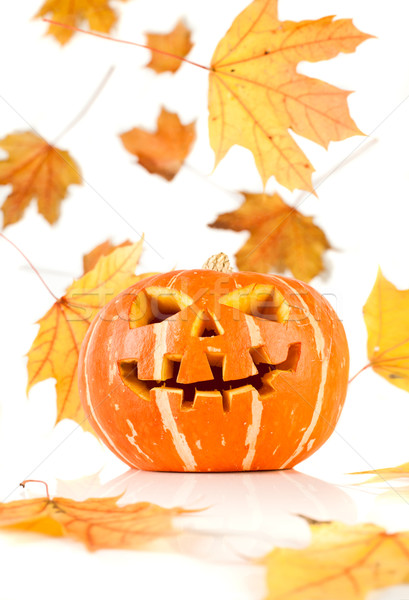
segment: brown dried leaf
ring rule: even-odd
[[[288,268],[295,277],[308,282],[323,270],[323,264],[322,255],[330,246],[325,234],[313,221],[312,217],[307,217],[285,203],[278,194],[271,195],[263,194],[252,194],[244,193],[245,199],[243,203],[237,210],[219,215],[214,223],[209,226],[214,228],[231,229],[235,231],[250,230],[250,237],[236,255],[238,270],[246,271],[267,272],[272,270],[283,272]]]

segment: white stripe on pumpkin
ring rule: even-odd
[[[315,337],[315,343],[318,356],[321,361],[321,379],[316,402],[312,418],[310,424],[306,429],[302,438],[298,446],[292,455],[280,468],[284,468],[300,454],[309,440],[319,419],[322,409],[326,382],[328,373],[328,369],[330,354],[325,355],[325,342],[324,337],[316,319],[311,314],[308,306],[302,298],[300,294],[286,282],[283,282],[297,297],[306,311],[310,323],[314,331]]]
[[[146,454],[140,447],[136,442],[136,439],[135,439],[138,435],[136,431],[132,422],[128,419],[126,421],[131,430],[131,435],[127,434],[126,433],[126,437],[130,443],[131,444],[132,444],[143,457],[153,463],[154,462],[151,457]]]
[[[119,454],[127,464],[130,464],[128,459],[119,451],[107,432],[101,424],[97,417],[96,413],[91,402],[91,398],[89,386],[88,371],[88,356],[92,343],[92,342],[96,329],[97,320],[94,325],[89,339],[84,358],[84,376],[85,382],[86,400],[86,404],[95,422],[98,426],[100,430],[105,438],[105,440],[112,450]]]
[[[261,332],[259,327],[252,316],[246,314],[245,316],[249,334],[251,346],[254,348],[259,346],[264,345],[264,341],[262,337]]]
[[[242,464],[243,470],[251,470],[253,460],[255,455],[258,437],[260,430],[263,407],[263,403],[259,396],[258,392],[255,390],[251,392],[252,396],[252,421],[247,430],[245,445],[248,446],[248,450]]]
[[[245,321],[247,326],[250,342],[252,348],[259,347],[265,343],[261,335],[259,326],[255,323],[254,318],[248,315],[245,315]],[[252,361],[252,375],[257,375],[258,371],[257,366]]]
[[[182,271],[178,273],[170,279],[167,285],[168,288],[173,288],[178,278],[184,274],[184,271]]]
[[[169,323],[165,321],[164,322],[153,324],[153,330],[155,338],[155,342],[153,362],[154,362],[153,369],[153,379],[157,381],[162,381],[162,372],[163,358],[166,353],[167,349],[167,332]]]
[[[173,393],[165,389],[155,389],[155,398],[161,417],[164,430],[170,432],[174,445],[176,451],[183,463],[185,471],[195,471],[197,465],[186,439],[185,435],[179,432],[178,428],[171,409],[169,398],[169,393]]]

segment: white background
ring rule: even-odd
[[[63,49],[50,37],[44,37],[45,24],[30,19],[40,6],[40,0],[21,0],[0,7],[0,136],[32,128],[51,141],[78,113],[113,64],[115,72],[87,116],[58,143],[79,162],[85,185],[72,187],[57,226],[50,227],[32,205],[21,222],[8,228],[5,233],[29,256],[58,296],[81,271],[82,254],[109,237],[116,243],[144,232],[147,241],[139,272],[200,266],[208,256],[222,250],[233,256],[248,235],[207,229],[217,214],[239,206],[238,190],[261,191],[261,184],[249,152],[235,147],[212,175],[213,157],[207,138],[207,72],[185,64],[176,75],[158,75],[143,67],[149,59],[149,52],[77,34]],[[331,297],[345,325],[351,349],[351,375],[366,364],[366,335],[361,309],[374,283],[379,263],[387,277],[400,287],[409,288],[409,239],[408,232],[409,172],[407,134],[409,126],[408,22],[409,10],[406,0],[314,0],[280,0],[280,18],[298,20],[333,14],[353,18],[358,28],[379,38],[365,42],[355,53],[317,64],[302,64],[299,70],[356,92],[349,99],[351,114],[370,140],[358,137],[331,145],[328,152],[304,139],[299,141],[317,169],[316,182],[348,157],[352,159],[318,186],[319,200],[308,196],[299,208],[305,215],[314,215],[336,250],[326,253],[327,272],[312,282],[317,289]],[[284,512],[304,512],[323,518],[373,519],[391,527],[409,527],[409,507],[401,501],[392,508],[376,502],[372,494],[331,487],[319,479],[342,482],[345,472],[400,464],[409,460],[409,396],[368,370],[350,385],[346,406],[335,434],[319,452],[299,467],[310,476],[289,474],[199,476],[132,473],[103,488],[106,493],[127,488],[130,501],[151,500],[170,506],[179,502],[193,507],[218,501],[207,516],[186,525],[236,532],[266,532],[282,541],[306,537],[305,525]],[[207,543],[189,540],[175,553],[100,552],[90,555],[76,542],[3,534],[0,539],[0,549],[9,563],[0,583],[0,600],[12,600],[34,595],[44,599],[91,595],[105,598],[126,594],[127,598],[208,598],[210,594],[230,600],[263,598],[263,569],[243,564],[233,549],[256,554],[272,548],[273,541],[259,548],[251,536],[235,547],[207,536]],[[66,420],[54,428],[55,398],[53,381],[38,384],[26,400],[26,354],[36,333],[35,321],[51,306],[52,299],[15,250],[1,240],[1,302],[0,499],[43,493],[38,486],[22,492],[15,488],[28,474],[49,481],[52,490],[79,497],[100,491],[93,478],[80,485],[56,484],[56,479],[75,479],[101,471],[103,482],[127,470],[91,437]],[[192,29],[195,45],[188,58],[208,65],[215,46],[247,1],[132,0],[118,5],[121,17],[114,36],[144,43],[143,31],[168,32],[182,15]],[[153,129],[161,106],[178,113],[185,123],[197,119],[198,139],[186,165],[172,183],[146,173],[123,148],[117,134],[137,125]],[[303,197],[271,182],[267,191],[278,190],[287,202],[297,202]],[[409,598],[409,591],[402,588],[374,595],[383,600]],[[1,188],[2,201],[10,188]]]

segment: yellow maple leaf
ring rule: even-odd
[[[46,0],[35,16],[35,18],[39,18],[50,16],[56,21],[74,27],[79,27],[84,20],[88,22],[90,29],[101,32],[109,32],[118,19],[117,14],[111,6],[111,0]],[[69,41],[74,34],[75,31],[51,24],[48,29],[47,33],[53,36],[63,45]]]
[[[84,501],[77,501],[60,497],[50,498],[46,497],[5,503],[0,504],[0,527],[10,529],[44,534],[49,536],[73,538],[84,543],[89,551],[105,548],[138,549],[158,538],[179,534],[172,524],[172,518],[190,511],[177,507],[169,509],[147,502],[140,502],[121,506],[117,504],[119,497],[91,498]]]
[[[395,467],[391,467],[365,471],[351,473],[354,475],[371,475],[375,476],[364,482],[365,484],[370,483],[376,483],[388,481],[398,479],[405,478],[409,478],[409,463],[405,463]]]
[[[323,267],[322,253],[331,247],[325,234],[313,221],[312,217],[306,217],[296,210],[287,205],[278,194],[271,195],[244,193],[245,199],[243,203],[237,210],[219,215],[214,223],[209,227],[229,229],[236,231],[249,230],[251,234],[249,238],[236,254],[237,267],[242,271],[268,272],[272,270],[283,272],[287,269],[291,270],[295,277],[308,282],[322,271]]]
[[[149,132],[139,128],[135,128],[120,135],[120,139],[128,151],[138,157],[139,162],[148,172],[160,175],[169,181],[173,179],[180,169],[195,140],[195,126],[194,122],[187,125],[182,124],[177,114],[168,112],[163,107],[157,121],[157,132]]]
[[[136,276],[134,272],[142,251],[142,240],[134,244],[120,247],[106,256],[101,257],[94,268],[72,284],[67,291],[38,322],[41,326],[28,354],[28,391],[36,383],[51,378],[56,379],[57,405],[57,423],[64,418],[70,418],[81,424],[84,429],[93,432],[86,419],[79,397],[77,379],[77,369],[80,347],[92,320],[101,308],[120,292],[147,275]]]
[[[115,247],[110,241],[111,240],[106,240],[94,248],[83,256],[83,270],[84,274],[93,269],[96,265],[98,261],[102,256],[106,256],[112,252],[117,248],[131,245],[132,241],[126,240],[121,244]]]
[[[409,485],[401,486],[395,488],[391,486],[389,490],[377,495],[376,500],[377,505],[385,506],[389,510],[387,511],[393,510],[396,505],[402,507],[406,510],[409,503]],[[406,477],[409,476],[407,473]],[[409,583],[409,580],[406,582]]]
[[[22,132],[8,135],[0,141],[0,147],[8,153],[8,158],[0,161],[0,185],[12,184],[13,189],[2,206],[4,227],[20,220],[31,201],[37,199],[38,210],[51,225],[59,218],[61,202],[66,196],[69,185],[82,183],[82,179],[78,165],[71,157],[68,152],[59,149],[49,144],[42,138],[31,132]]]
[[[147,45],[154,49],[184,57],[189,53],[192,47],[190,30],[185,25],[181,19],[169,34],[146,33]],[[182,61],[177,58],[159,53],[153,51],[150,62],[146,66],[154,70],[155,72],[160,73],[168,71],[173,73],[177,71],[181,65]]]
[[[409,290],[399,290],[385,278],[379,268],[377,279],[373,289],[363,309],[364,317],[368,333],[367,351],[370,362],[368,366],[372,367],[374,371],[399,388],[409,391]]]
[[[297,72],[297,65],[302,61],[315,62],[330,59],[341,52],[352,53],[361,42],[371,37],[358,31],[349,19],[333,20],[332,16],[313,21],[279,21],[277,11],[278,0],[254,0],[236,19],[215,50],[211,64],[209,95],[209,134],[217,165],[235,143],[252,151],[264,185],[273,174],[278,182],[292,190],[296,188],[312,190],[311,177],[313,166],[290,134],[289,130],[326,147],[330,141],[341,140],[361,133],[349,114],[347,100],[349,93],[320,80],[308,77]]]
[[[268,600],[364,600],[370,591],[402,583],[409,582],[409,532],[389,534],[383,529],[371,524],[361,524],[350,526],[335,522],[315,524],[311,525],[312,540],[309,546],[301,550],[280,548],[275,549],[263,559],[267,567]]]

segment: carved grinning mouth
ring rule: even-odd
[[[223,404],[225,412],[229,410],[229,398],[232,392],[237,392],[243,388],[249,386],[253,387],[261,397],[267,397],[274,392],[272,382],[277,371],[295,371],[300,356],[301,348],[300,342],[289,345],[288,354],[286,360],[279,364],[270,364],[265,361],[265,354],[257,349],[251,351],[252,357],[257,369],[257,374],[241,379],[227,381],[223,379],[223,372],[222,367],[209,365],[213,375],[213,379],[207,381],[184,384],[177,382],[177,377],[180,363],[174,361],[172,377],[165,381],[143,380],[138,379],[138,368],[137,361],[127,359],[118,361],[119,372],[124,384],[134,392],[148,401],[150,398],[150,391],[154,389],[163,389],[182,392],[181,408],[188,409],[193,407],[196,394],[208,392],[212,393],[219,392],[223,397]]]

